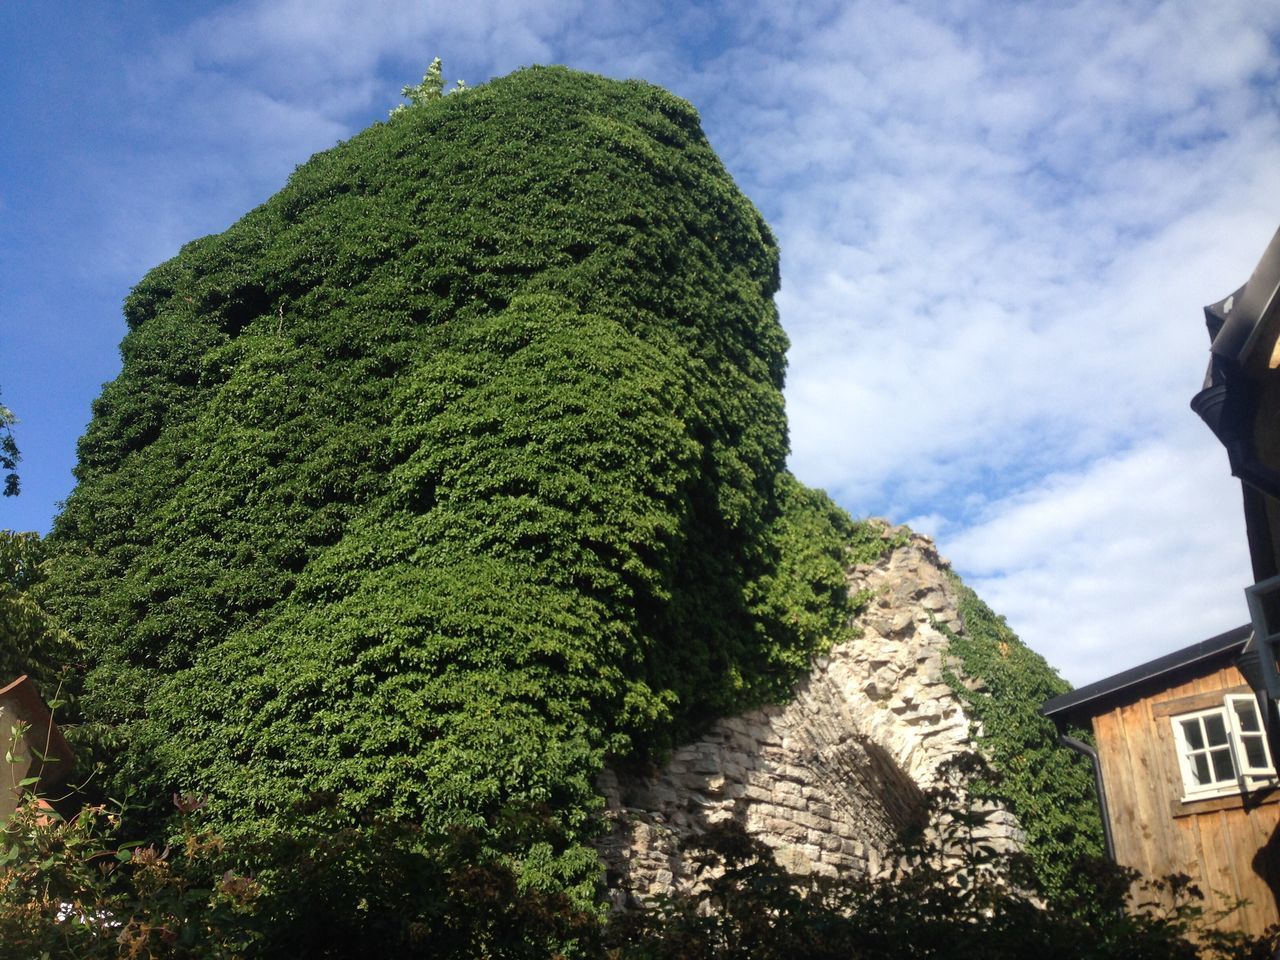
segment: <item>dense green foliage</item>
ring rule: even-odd
[[[771,298],[778,285],[778,254],[767,228],[714,156],[689,105],[652,86],[536,68],[453,96],[428,98],[299,167],[283,190],[222,234],[196,241],[142,279],[127,300],[122,374],[105,388],[79,452],[78,484],[56,524],[46,603],[94,656],[83,697],[86,715],[124,742],[113,782],[156,810],[175,788],[209,797],[210,815],[238,843],[271,835],[316,800],[350,823],[372,811],[437,830],[463,823],[510,851],[522,884],[592,893],[597,862],[583,843],[598,803],[592,783],[607,755],[658,749],[713,715],[785,693],[815,651],[845,630],[847,606],[840,561],[850,522],[821,495],[802,489],[783,468],[788,444],[781,392],[786,342]],[[536,811],[552,812],[516,844],[503,844],[500,823]]]
[[[37,533],[0,530],[0,687],[24,674],[29,674],[46,696],[53,696],[68,671],[73,671],[82,666],[83,653],[70,635],[58,627],[49,614],[34,598],[33,591],[43,581],[46,546]]]
[[[1048,699],[1071,689],[1041,657],[1022,643],[1001,617],[995,614],[972,590],[956,580],[964,633],[951,636],[950,653],[959,659],[965,676],[982,679],[984,686],[972,691],[957,679],[952,684],[964,700],[981,733],[979,743],[1003,777],[992,791],[1009,803],[1027,833],[1027,851],[1043,888],[1051,896],[1088,896],[1091,878],[1076,871],[1073,864],[1083,856],[1100,857],[1103,851],[1101,822],[1090,765],[1086,759],[1058,744],[1055,726],[1038,711]]]
[[[560,892],[523,885],[504,859],[486,847],[474,831],[459,829],[431,837],[419,825],[372,815],[356,825],[317,809],[286,829],[262,833],[249,842],[230,844],[209,829],[209,818],[193,798],[177,797],[171,842],[163,845],[131,840],[129,811],[105,805],[85,806],[67,820],[43,810],[32,797],[0,825],[0,960],[69,959],[88,960],[239,960],[252,957],[363,958],[429,957],[544,960],[554,956],[603,959],[601,917]]]

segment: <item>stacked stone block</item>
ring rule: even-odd
[[[872,564],[857,566],[846,573],[851,592],[868,591],[871,599],[856,623],[861,635],[819,658],[788,704],[768,706],[716,722],[701,739],[680,747],[660,769],[605,771],[600,780],[610,830],[600,847],[614,904],[625,907],[691,887],[695,881],[694,865],[683,860],[680,840],[730,818],[773,849],[780,864],[794,873],[833,876],[879,874],[899,832],[921,822],[928,791],[939,784],[947,760],[977,747],[961,702],[944,677],[959,672],[959,664],[948,659],[946,631],[964,631],[947,565],[928,538],[885,527],[886,539],[905,534],[907,541]],[[982,838],[1000,850],[1017,849],[1022,839],[1018,824],[1010,812],[991,807]]]

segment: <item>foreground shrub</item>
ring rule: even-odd
[[[292,830],[237,846],[201,827],[197,801],[177,797],[179,831],[170,844],[118,843],[127,831],[120,812],[90,805],[66,820],[33,797],[3,824],[0,840],[0,960],[124,960],[238,960],[242,958],[478,957],[541,960],[550,957],[602,957],[600,914],[580,909],[561,890],[540,888],[517,874],[479,832],[462,828],[434,838],[412,825],[378,819],[339,826],[332,813],[310,811],[311,832]],[[241,871],[237,866],[247,859],[267,866],[259,872]]]
[[[1004,852],[984,830],[995,809],[984,799],[998,790],[1002,776],[977,753],[963,753],[943,763],[918,829],[902,837],[883,876],[846,878],[798,877],[779,868],[771,849],[732,821],[716,824],[688,842],[687,854],[698,867],[693,891],[659,899],[647,910],[615,918],[608,931],[614,956],[631,960],[765,960],[801,957],[823,960],[894,960],[906,957],[957,960],[1076,960],[1264,960],[1280,942],[1280,934],[1256,938],[1210,929],[1198,903],[1201,894],[1183,876],[1143,881],[1136,873],[1095,857],[1083,857],[1073,865],[1075,897],[1046,898],[1034,860],[1025,854]]]
[[[1269,960],[1280,945],[1280,934],[1256,938],[1207,928],[1197,891],[1183,877],[1141,882],[1135,873],[1092,858],[1073,865],[1080,878],[1073,889],[1092,888],[1092,896],[1072,902],[1046,903],[1035,888],[1031,864],[1021,857],[1004,858],[974,845],[962,865],[942,864],[934,852],[921,847],[903,852],[898,868],[885,878],[830,879],[789,875],[777,865],[771,850],[731,822],[713,826],[688,851],[699,865],[701,886],[696,892],[656,900],[649,910],[616,917],[607,930],[612,957],[636,960],[900,960],[906,958],[953,960]]]
[[[118,844],[120,817],[94,806],[65,821],[31,799],[4,826],[0,873],[0,959],[52,958],[380,958],[626,960],[896,960],[907,957],[964,960],[1261,960],[1272,957],[1280,936],[1254,938],[1212,930],[1186,877],[1134,883],[1136,875],[1099,860],[1080,860],[1073,889],[1092,891],[1081,899],[1045,902],[1026,857],[1001,855],[982,836],[985,806],[949,785],[935,792],[929,827],[897,851],[889,874],[876,878],[799,878],[779,868],[771,850],[731,822],[714,825],[687,846],[700,875],[694,891],[656,900],[648,910],[605,918],[597,909],[582,909],[553,879],[522,869],[532,836],[552,863],[559,827],[544,811],[509,812],[486,829],[457,828],[435,835],[412,823],[376,815],[352,822],[326,797],[314,797],[278,835],[225,839],[208,832],[198,800],[175,797],[180,828],[167,845]],[[959,761],[956,773],[983,766],[970,756]]]
[[[63,818],[34,796],[27,798],[0,828],[0,956],[9,960],[56,960],[75,958],[205,958],[223,960],[242,957],[259,938],[248,921],[254,911],[259,888],[252,878],[219,868],[223,853],[219,838],[196,829],[185,808],[178,819],[180,833],[174,845],[116,844],[122,822],[120,813],[101,806],[86,806],[70,819]]]

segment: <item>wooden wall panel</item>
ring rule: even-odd
[[[1116,858],[1119,863],[1143,869],[1136,819],[1137,802],[1128,751],[1128,742],[1124,736],[1117,710],[1093,717],[1093,727],[1103,775],[1104,788],[1107,794]]]
[[[1280,920],[1275,895],[1253,862],[1260,856],[1280,875],[1280,864],[1275,864],[1280,843],[1280,800],[1275,791],[1267,801],[1248,809],[1236,799],[1184,804],[1182,783],[1170,718],[1153,713],[1154,705],[1194,695],[1226,690],[1243,684],[1243,678],[1232,665],[1185,680],[1148,697],[1115,707],[1092,718],[1108,801],[1117,861],[1154,878],[1181,872],[1193,877],[1205,894],[1206,916],[1225,909],[1237,897],[1250,901],[1246,907],[1225,918],[1221,926],[1257,933]]]

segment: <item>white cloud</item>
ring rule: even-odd
[[[781,316],[793,339],[788,395],[795,468],[802,479],[830,488],[854,512],[920,517],[1029,641],[1079,681],[1135,661],[1096,638],[1106,622],[1128,630],[1158,613],[1179,624],[1179,635],[1148,631],[1141,659],[1232,626],[1244,617],[1238,594],[1245,577],[1243,527],[1196,519],[1206,498],[1238,514],[1239,493],[1210,437],[1186,407],[1201,377],[1207,344],[1199,309],[1242,283],[1280,218],[1280,202],[1266,210],[1258,198],[1280,197],[1280,137],[1269,90],[1276,73],[1260,31],[1277,29],[1277,16],[1246,5],[1153,4],[1139,10],[1101,3],[989,13],[969,6],[950,19],[930,8],[867,2],[797,24],[786,11],[772,17],[768,92],[732,83],[714,101],[728,162],[770,217],[785,253]],[[984,568],[1001,538],[1041,542],[1046,558],[1013,562],[997,576]],[[744,78],[755,65],[755,48],[746,44],[719,57],[717,70]],[[1202,449],[1188,454],[1186,435],[1197,432]],[[1179,476],[1160,480],[1158,466]]]
[[[117,104],[132,135],[120,155],[83,157],[81,180],[95,207],[82,223],[87,245],[99,252],[84,268],[129,283],[191,238],[221,229],[279,188],[293,167],[386,114],[400,101],[400,87],[417,81],[433,55],[444,56],[448,79],[463,77],[473,84],[528,63],[555,58],[551,42],[572,20],[581,4],[492,0],[447,8],[417,0],[242,0],[221,6],[171,32],[149,38],[125,66]]]
[[[1136,637],[1152,637],[1151,656],[1242,620],[1238,492],[1212,439],[1186,407],[1202,373],[1207,343],[1199,310],[1243,282],[1280,219],[1280,123],[1275,105],[1280,8],[1243,0],[993,5],[971,0],[939,4],[890,0],[752,0],[660,7],[616,1],[485,0],[449,6],[415,0],[237,0],[146,42],[120,90],[128,149],[68,161],[90,202],[78,212],[87,271],[118,275],[122,289],[192,236],[218,229],[275,190],[296,164],[387,112],[435,54],[444,57],[447,75],[475,83],[533,62],[562,62],[614,76],[643,76],[693,100],[733,176],[768,217],[784,251],[780,312],[793,342],[788,394],[796,473],[832,490],[853,513],[917,518],[1031,643],[1078,681],[1142,658]],[[1177,623],[1177,637],[1149,624]]]
[[[946,543],[946,551],[957,566],[968,571],[970,584],[1074,684],[1089,682],[1229,629],[1249,619],[1241,592],[1251,578],[1246,546],[1239,483],[1228,476],[1224,454],[1207,434],[1200,443],[1159,441],[1098,461],[1079,473],[1049,476],[1031,492],[989,505],[986,517]]]

